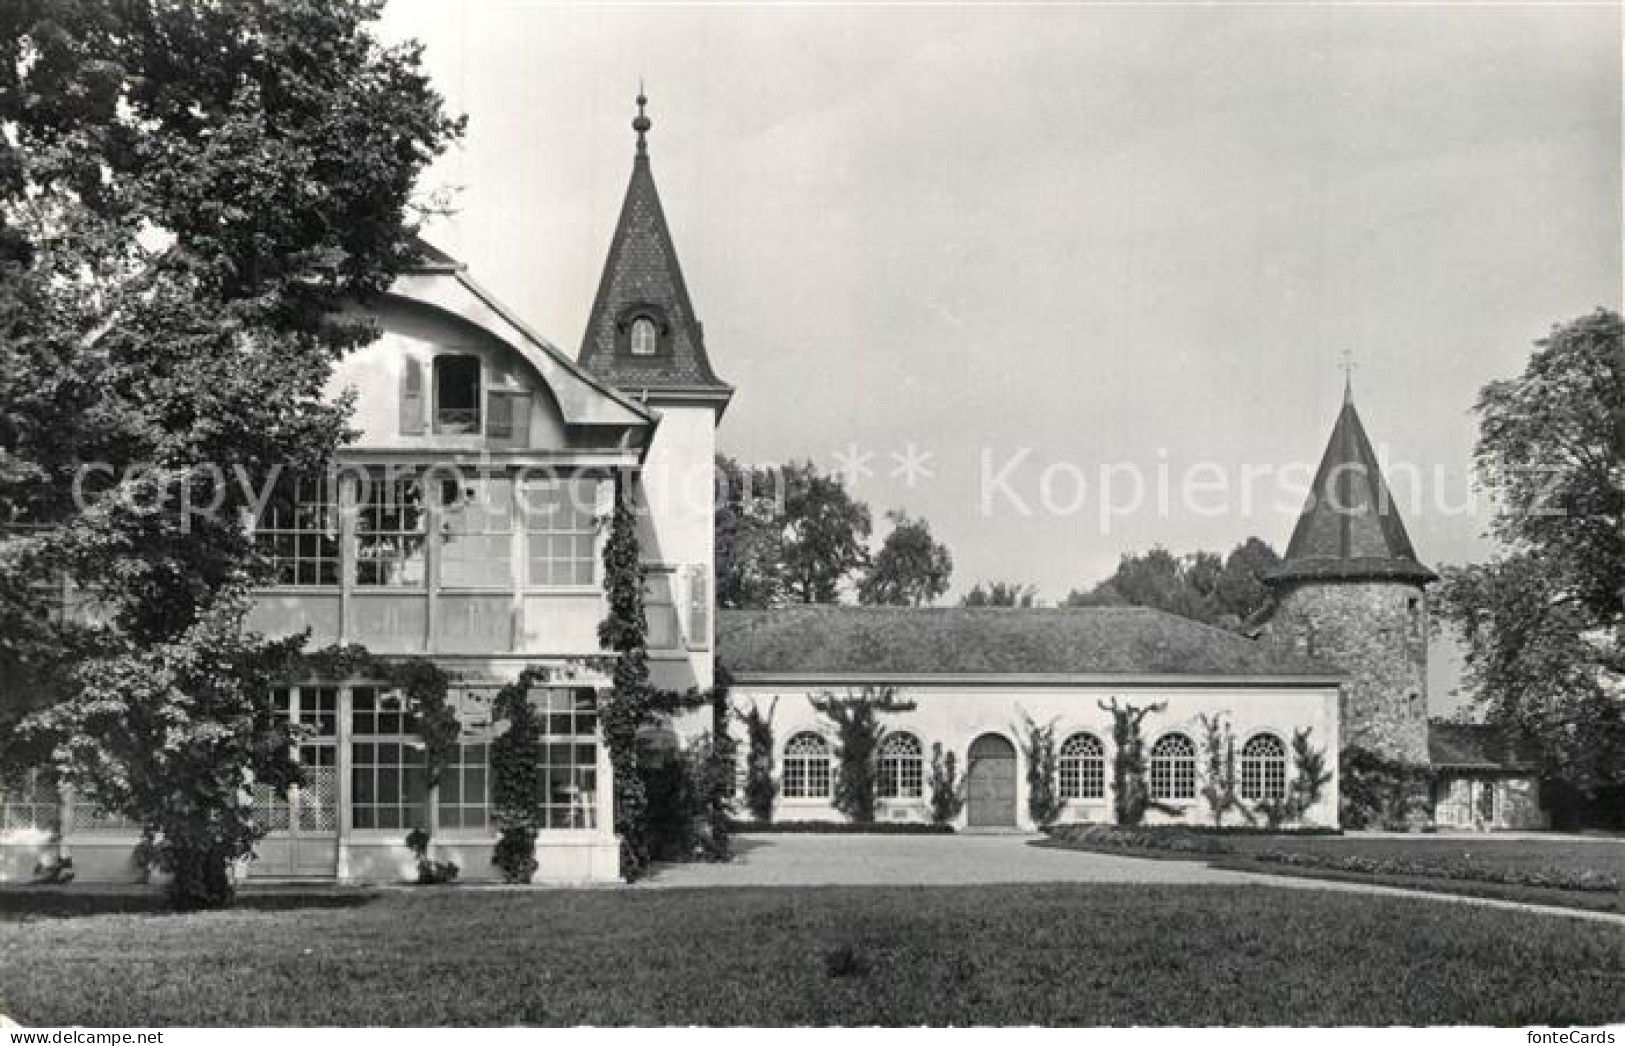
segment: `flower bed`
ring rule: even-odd
[[[1285,865],[1296,868],[1324,869],[1378,876],[1414,876],[1486,882],[1554,889],[1604,892],[1617,892],[1622,888],[1618,874],[1592,870],[1493,867],[1459,859],[1427,860],[1380,858],[1358,855],[1335,855],[1277,850],[1265,850],[1247,854],[1250,859],[1264,863]]]
[[[738,821],[731,823],[731,831],[738,833],[829,834],[933,835],[938,834],[953,834],[953,827],[945,824],[908,822],[883,822],[857,823],[845,821]]]

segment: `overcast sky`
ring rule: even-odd
[[[854,484],[878,514],[897,507],[925,517],[955,555],[955,597],[979,578],[1030,581],[1050,601],[1109,573],[1124,550],[1227,548],[1256,533],[1283,551],[1299,504],[1267,479],[1241,504],[1241,471],[1315,464],[1342,398],[1342,352],[1353,353],[1356,401],[1380,454],[1420,469],[1422,507],[1409,509],[1410,482],[1395,481],[1419,555],[1431,566],[1485,556],[1485,514],[1448,510],[1468,497],[1476,389],[1520,370],[1533,338],[1621,294],[1620,15],[1618,6],[1439,7],[609,8],[393,0],[385,35],[422,39],[430,72],[453,108],[469,115],[468,139],[432,173],[431,184],[458,186],[457,215],[428,234],[560,347],[577,351],[631,164],[633,102],[641,75],[648,87],[653,166],[715,369],[739,390],[719,432],[722,449],[751,462],[811,457],[828,469],[854,444],[876,474]],[[1167,469],[1175,499],[1102,523],[1101,465]],[[1213,462],[1233,491],[1182,506],[1177,483],[1190,467]],[[930,477],[897,468],[910,443]]]

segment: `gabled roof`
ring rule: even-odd
[[[1430,763],[1438,768],[1472,769],[1510,771],[1533,771],[1538,762],[1533,753],[1515,743],[1507,732],[1495,725],[1450,722],[1433,720],[1429,722],[1428,742]]]
[[[943,608],[820,606],[794,606],[772,610],[721,610],[717,616],[718,660],[737,678],[772,676],[983,676],[1168,677],[1219,682],[1280,677],[1336,681],[1338,670],[1302,655],[1162,611],[1137,607],[1045,608]]]
[[[1282,563],[1264,576],[1266,581],[1399,579],[1427,583],[1438,577],[1419,562],[1354,405],[1352,395],[1346,390],[1343,404]]]
[[[641,111],[646,99],[639,95],[639,115],[633,124],[639,135],[633,169],[582,344],[580,362],[588,371],[629,392],[664,391],[725,402],[733,390],[713,372],[704,344],[703,331],[689,295],[652,172],[644,135],[651,123]],[[653,356],[631,356],[626,350],[625,329],[640,308],[648,308],[665,322],[661,353]]]
[[[636,402],[589,372],[533,329],[471,277],[465,264],[419,238],[416,262],[398,274],[388,294],[426,305],[471,323],[511,347],[552,391],[566,423],[650,428],[657,420],[647,407]]]

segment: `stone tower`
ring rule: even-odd
[[[1348,676],[1341,693],[1342,744],[1362,747],[1392,759],[1421,764],[1428,762],[1427,648],[1428,644],[1427,585],[1438,577],[1418,560],[1357,413],[1349,387],[1282,564],[1266,577],[1278,604],[1267,628],[1272,639],[1339,666]]]

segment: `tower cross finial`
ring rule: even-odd
[[[637,152],[641,154],[646,153],[646,134],[652,126],[652,122],[646,115],[644,110],[647,103],[643,81],[640,76],[639,92],[636,99],[638,113],[632,122],[632,127],[637,135]]]
[[[1342,361],[1339,366],[1343,370],[1345,377],[1344,403],[1352,403],[1352,375],[1359,365],[1355,362],[1352,350],[1346,348],[1341,353]]]

